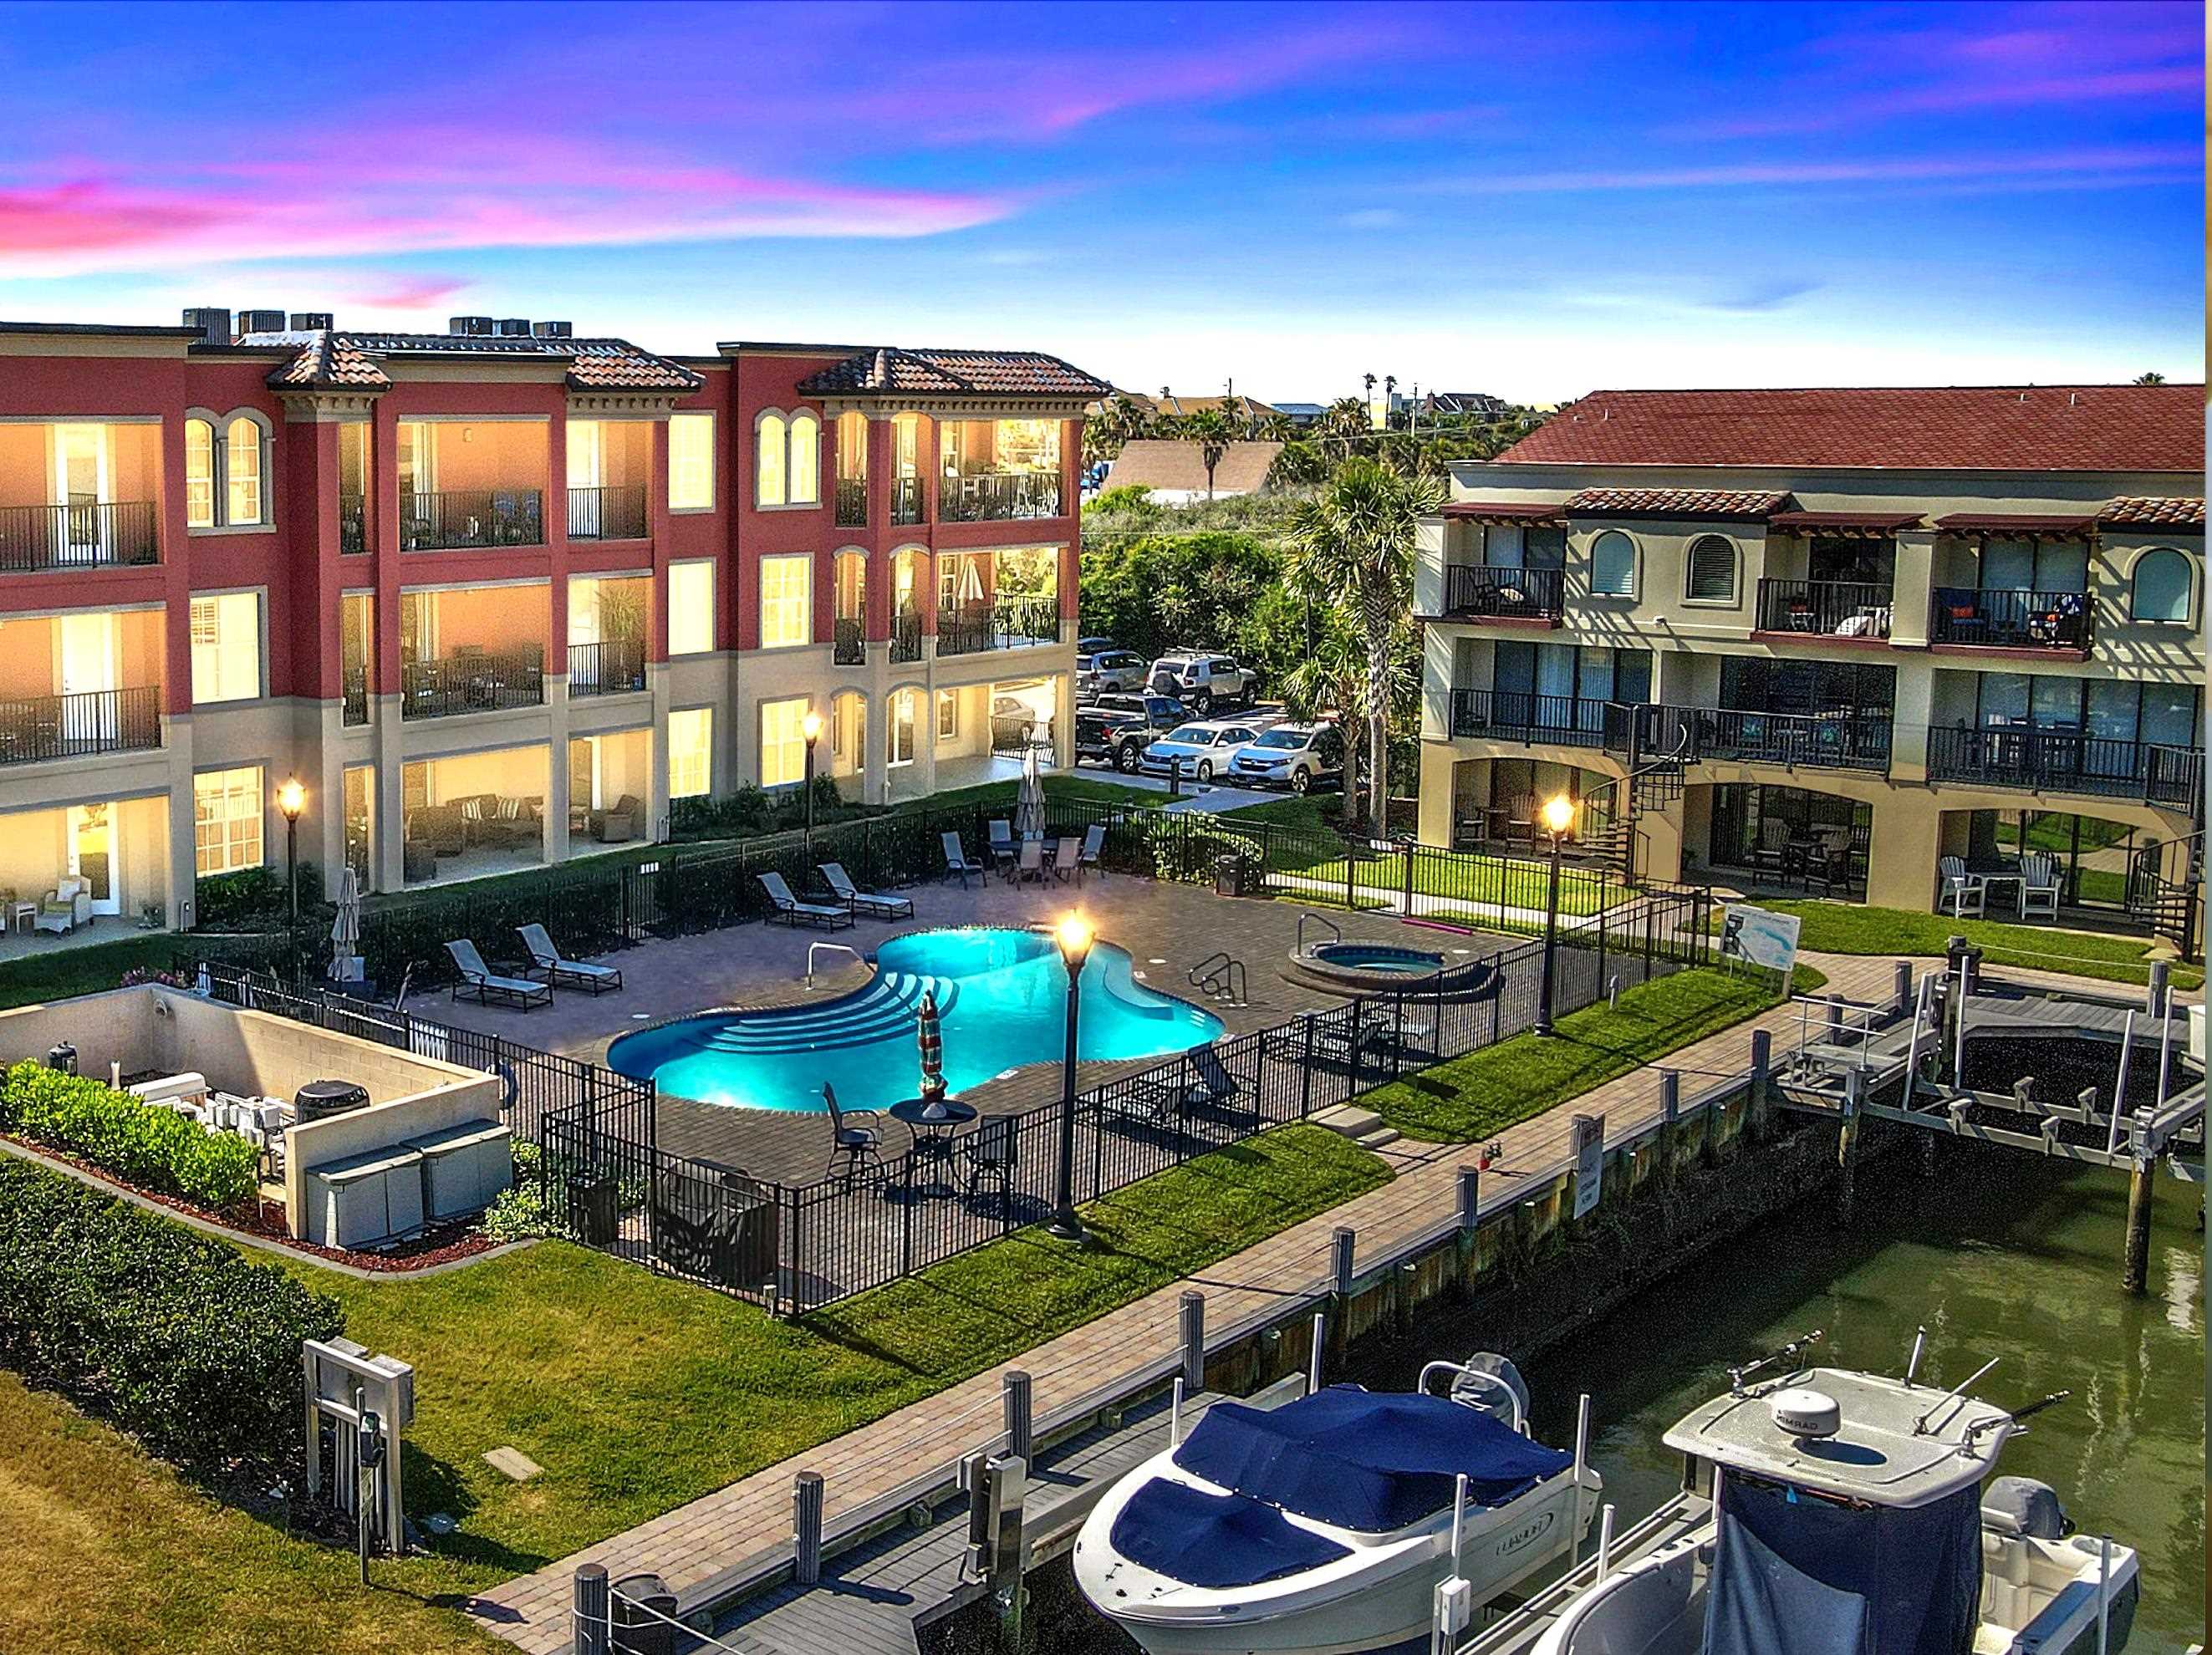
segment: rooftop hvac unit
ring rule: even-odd
[[[530,320],[526,318],[507,318],[499,319],[494,325],[493,332],[499,337],[529,337],[532,331]]]
[[[296,1119],[301,1125],[368,1107],[371,1100],[368,1092],[359,1084],[342,1080],[325,1079],[311,1082],[298,1089],[294,1100]]]
[[[310,312],[291,313],[289,320],[292,331],[304,331],[329,330],[334,327],[334,316],[332,312]]]
[[[564,320],[540,320],[533,324],[532,332],[540,338],[565,339],[572,337],[574,334],[573,323]]]
[[[263,308],[240,311],[239,318],[239,330],[240,334],[276,333],[284,331],[286,318],[283,310]]]
[[[493,318],[488,316],[453,316],[449,318],[449,330],[452,335],[471,336],[488,336],[493,332]]]
[[[231,337],[231,313],[227,307],[188,307],[182,312],[183,326],[199,329],[210,343],[228,343]]]

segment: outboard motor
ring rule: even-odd
[[[2024,1537],[2050,1542],[2061,1541],[2073,1531],[2075,1526],[2053,1489],[2047,1484],[2025,1476],[2006,1476],[1993,1479],[1981,1498],[1983,1509],[2009,1519]]]
[[[1454,1379],[1449,1392],[1450,1400],[1492,1416],[1515,1429],[1522,1428],[1529,1414],[1530,1397],[1524,1379],[1511,1360],[1496,1353],[1482,1352],[1473,1355]]]

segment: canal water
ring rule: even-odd
[[[2000,1470],[2050,1482],[2082,1531],[2108,1532],[2140,1550],[2143,1591],[2130,1652],[2176,1655],[2205,1637],[2204,1256],[2196,1188],[2162,1175],[2158,1180],[2149,1294],[2131,1299],[2118,1288],[2125,1179],[1992,1147],[1941,1143],[1929,1173],[1915,1143],[1862,1167],[1856,1229],[1836,1229],[1826,1199],[1809,1202],[1717,1249],[1528,1367],[1537,1435],[1560,1446],[1571,1444],[1576,1395],[1592,1393],[1594,1458],[1623,1526],[1657,1506],[1679,1484],[1680,1459],[1660,1444],[1663,1429],[1726,1385],[1724,1369],[1819,1327],[1826,1335],[1814,1361],[1901,1374],[1920,1325],[1929,1331],[1921,1375],[1951,1385],[1997,1357],[1976,1395],[2020,1406],[2062,1388],[2073,1393],[2008,1446]],[[1422,1361],[1481,1349],[1480,1326],[1445,1315],[1349,1376],[1377,1389],[1409,1387]],[[1057,1648],[1100,1652],[1135,1647],[1085,1609],[1059,1620]]]

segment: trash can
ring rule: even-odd
[[[603,1173],[578,1173],[570,1174],[566,1186],[570,1219],[586,1245],[604,1249],[614,1244],[617,1229],[617,1185],[612,1177]]]
[[[1947,973],[1953,981],[1957,982],[1963,965],[1965,975],[1965,993],[1970,997],[1978,992],[1978,973],[1984,952],[1962,936],[1953,936],[1948,939],[1946,952]]]
[[[674,1655],[676,1629],[673,1622],[678,1599],[659,1575],[641,1572],[624,1576],[611,1582],[610,1599],[611,1644],[614,1655]]]
[[[1216,889],[1218,895],[1234,897],[1245,895],[1249,879],[1249,865],[1245,857],[1236,853],[1227,853],[1218,857],[1216,864]]]

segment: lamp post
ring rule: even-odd
[[[298,917],[297,863],[297,823],[304,808],[305,790],[295,775],[281,784],[276,795],[277,806],[287,824],[289,906],[290,924],[296,931]]]
[[[1559,895],[1563,840],[1574,820],[1574,803],[1562,793],[1549,799],[1541,809],[1541,822],[1552,839],[1540,1005],[1534,1032],[1540,1036],[1548,1036],[1554,1033],[1553,1023],[1558,935]]]
[[[805,749],[805,828],[810,848],[814,825],[815,804],[815,773],[817,744],[823,728],[823,719],[818,712],[810,708],[802,718],[802,729]]]
[[[1062,1240],[1079,1243],[1087,1239],[1073,1202],[1073,1169],[1077,1091],[1076,1080],[1080,976],[1094,939],[1091,924],[1079,913],[1070,912],[1055,927],[1055,938],[1066,967],[1067,979],[1065,1047],[1055,1213],[1047,1227],[1049,1234]]]

